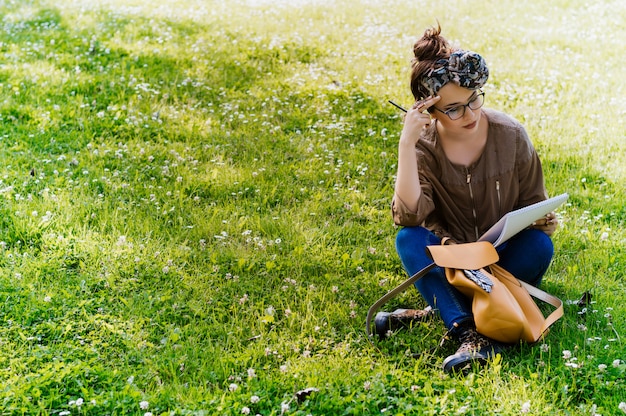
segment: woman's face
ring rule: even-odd
[[[453,133],[467,133],[476,131],[478,127],[481,117],[481,112],[480,108],[473,110],[467,104],[476,98],[480,91],[464,88],[452,83],[448,83],[440,89],[438,94],[441,98],[430,113],[432,118],[437,119],[438,123],[448,132]],[[463,117],[453,120],[444,113],[455,108],[462,113],[464,111]]]

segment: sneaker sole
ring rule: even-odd
[[[486,365],[488,361],[488,358],[482,355],[455,355],[448,356],[443,363],[443,368],[445,372],[452,373],[459,373],[464,372],[468,370],[474,365],[482,367]]]
[[[448,372],[464,370],[468,368],[473,364],[480,366],[486,365],[490,359],[492,359],[498,354],[504,353],[508,349],[513,347],[511,346],[498,344],[496,345],[492,345],[491,348],[479,352],[471,353],[467,352],[459,354],[454,354],[446,358],[443,363],[444,370]]]

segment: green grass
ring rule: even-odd
[[[111,414],[119,415],[308,414],[619,414],[626,397],[625,185],[626,181],[624,24],[626,8],[621,1],[546,1],[425,2],[147,1],[29,1],[0,3],[0,215],[0,414]],[[374,301],[406,277],[394,249],[395,228],[389,215],[401,118],[388,99],[410,105],[408,78],[412,43],[437,18],[446,36],[484,55],[491,69],[486,105],[509,112],[524,123],[543,160],[549,193],[570,193],[569,203],[559,211],[562,226],[554,237],[556,255],[543,287],[566,301],[565,314],[541,346],[525,346],[465,378],[443,374],[440,363],[455,345],[436,346],[446,329],[436,319],[371,346],[364,334],[365,312]],[[425,306],[413,289],[386,306]],[[594,301],[583,311],[575,303],[587,289]],[[294,394],[307,388],[317,389],[299,402]]]

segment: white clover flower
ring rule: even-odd
[[[238,389],[238,385],[234,383],[231,383],[229,386],[229,391],[234,392]]]
[[[626,402],[620,402],[618,407],[622,412],[626,413]]]
[[[249,415],[250,413],[250,408],[248,407],[244,407],[241,409],[241,413],[245,415]]]
[[[572,356],[572,355],[571,351],[567,350],[564,350],[563,353],[563,358],[566,359],[566,360],[571,358]]]
[[[612,366],[615,368],[619,367],[619,366],[621,362],[621,360],[617,359],[612,362]]]
[[[598,366],[598,370],[601,372],[605,371],[607,367],[607,365],[603,364],[599,364]]]
[[[149,407],[149,402],[147,401],[141,401],[139,404],[141,410],[147,410]]]
[[[251,403],[255,404],[259,402],[260,401],[260,397],[255,395],[252,395],[250,399]]]
[[[250,378],[255,378],[256,376],[256,372],[254,368],[249,368],[247,371],[249,379]]]
[[[281,405],[281,410],[283,413],[289,411],[290,408],[289,403],[285,402],[284,401]]]
[[[78,398],[75,403],[77,407],[79,407],[83,405],[84,404],[84,400],[82,398]]]
[[[529,413],[531,409],[531,405],[530,401],[526,401],[526,402],[522,404],[521,411],[521,413]]]

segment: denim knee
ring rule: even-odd
[[[457,323],[471,319],[471,305],[465,297],[447,281],[443,269],[439,267],[435,267],[422,278],[416,282],[415,286],[429,305],[438,311],[445,325],[450,329]],[[400,230],[396,237],[396,248],[404,268],[408,274],[412,275],[433,262],[426,250],[427,245],[441,245],[441,240],[429,230],[423,227],[405,227]]]
[[[500,259],[498,263],[516,277],[537,287],[541,282],[543,276],[547,270],[554,254],[554,247],[551,238],[542,231],[534,229],[528,229],[523,231],[505,243],[505,245],[499,251]]]
[[[396,249],[399,256],[406,271],[411,275],[415,273],[432,262],[426,251],[426,246],[440,244],[440,240],[432,232],[425,228],[419,227],[405,227],[399,230],[396,237]]]

